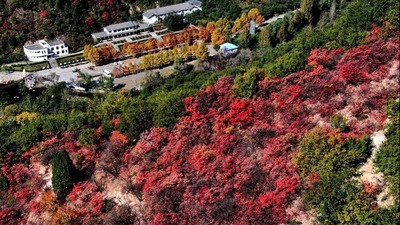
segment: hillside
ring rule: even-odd
[[[206,10],[193,16],[205,30],[215,25],[216,33],[229,33],[223,38],[242,46],[240,52],[231,58],[211,57],[194,65],[182,62],[182,58],[174,58],[174,70],[169,77],[146,70],[147,79],[140,90],[111,90],[112,82],[105,88],[92,92],[73,92],[62,82],[44,88],[28,89],[21,81],[0,86],[0,225],[17,224],[84,224],[184,225],[189,224],[255,225],[308,224],[400,224],[400,192],[400,141],[400,35],[395,0],[383,2],[376,0],[333,1],[302,0],[302,8],[264,27],[251,37],[241,23],[248,20],[248,15],[233,16],[232,11],[259,7],[263,15],[295,6],[299,1],[220,1],[204,1]],[[29,7],[36,11],[62,5],[82,4],[80,18],[95,17],[115,7],[111,22],[132,18],[123,13],[122,6],[152,7],[153,2],[131,1],[73,1],[54,0],[32,6],[31,1],[7,1],[0,6],[17,8],[6,9],[3,19]],[[57,31],[50,35],[64,34],[82,43],[84,33],[73,35],[85,22],[73,24],[67,32]],[[19,21],[2,34],[3,45],[9,35],[17,37],[16,32],[27,32]],[[231,27],[236,25],[240,32],[232,38]],[[9,44],[2,53],[8,57],[11,50],[13,45]],[[103,25],[97,19],[94,25],[85,32]],[[92,83],[87,75],[83,82]]]
[[[306,208],[293,206],[292,202],[303,195],[305,204],[318,210],[320,218],[331,223],[360,223],[372,218],[392,224],[398,217],[393,208],[386,212],[389,217],[381,217],[374,203],[379,193],[379,187],[373,186],[373,192],[367,185],[349,180],[372,153],[367,136],[374,132],[384,129],[387,117],[384,110],[389,100],[399,96],[399,37],[382,39],[387,30],[376,27],[362,46],[348,49],[314,49],[308,59],[307,70],[296,72],[284,78],[264,78],[262,70],[253,69],[235,77],[228,74],[192,97],[185,98],[183,102],[185,111],[171,130],[160,127],[153,128],[141,134],[138,143],[131,145],[128,137],[117,131],[124,122],[123,118],[114,118],[108,129],[112,129],[105,135],[104,122],[94,133],[80,134],[72,130],[56,135],[49,133],[43,141],[36,144],[20,156],[10,152],[3,156],[1,170],[3,174],[2,183],[0,221],[4,224],[96,224],[154,224],[281,224],[295,221],[297,215],[306,213]],[[64,200],[58,200],[50,189],[52,168],[50,161],[56,151],[66,149],[79,176],[74,178],[73,188]],[[238,94],[248,78],[256,82],[250,98],[238,98]],[[321,202],[332,202],[340,192],[347,201],[319,208]],[[359,211],[345,210],[353,204],[357,204]],[[119,95],[120,102],[126,97]]]

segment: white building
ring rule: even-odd
[[[61,56],[69,54],[69,52],[68,48],[63,41],[57,40],[49,41],[47,42],[43,40],[40,40],[35,43],[30,45],[27,45],[23,47],[25,55],[26,55],[29,61],[36,62],[44,61],[48,60],[49,57],[53,56],[58,57],[56,56]]]
[[[147,24],[136,24],[138,23],[131,21],[127,21],[129,22],[125,22],[111,25],[104,27],[102,32],[94,33],[92,34],[92,38],[99,41],[104,40],[121,37],[127,36],[140,33],[146,31],[150,29],[150,26]]]
[[[185,15],[190,14],[198,10],[201,10],[201,1],[195,0],[190,0],[188,1],[183,3],[152,9],[146,10],[143,14],[143,21],[148,24],[153,24],[159,22],[161,22],[166,17],[170,15]]]

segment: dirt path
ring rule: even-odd
[[[362,181],[367,181],[372,184],[378,185],[381,189],[381,191],[377,197],[377,203],[379,207],[387,207],[393,204],[393,197],[390,195],[388,195],[389,191],[389,187],[386,183],[384,178],[384,174],[382,172],[378,172],[376,167],[374,166],[373,161],[378,150],[382,143],[386,142],[386,138],[383,130],[379,130],[381,131],[374,132],[371,136],[373,146],[372,153],[371,157],[367,161],[359,170],[361,174],[360,179]]]

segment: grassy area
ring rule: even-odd
[[[16,64],[11,66],[12,70],[17,71],[23,71],[24,67],[26,72],[32,72],[41,70],[45,69],[50,68],[50,64],[46,61],[45,62],[41,62],[26,64]]]
[[[56,60],[59,66],[63,65],[64,63],[66,64],[77,63],[75,62],[83,61],[84,59],[83,54],[76,54],[78,55],[74,55],[61,58],[57,58]]]

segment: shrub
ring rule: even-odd
[[[7,178],[0,172],[0,191],[4,191],[9,189],[9,183]]]
[[[80,144],[87,146],[88,145],[92,145],[96,143],[97,143],[97,138],[95,129],[91,128],[83,129],[79,136],[79,140]]]
[[[333,127],[340,130],[342,132],[347,132],[348,130],[347,124],[347,120],[343,117],[340,115],[332,115],[330,119],[330,122],[332,126]]]

